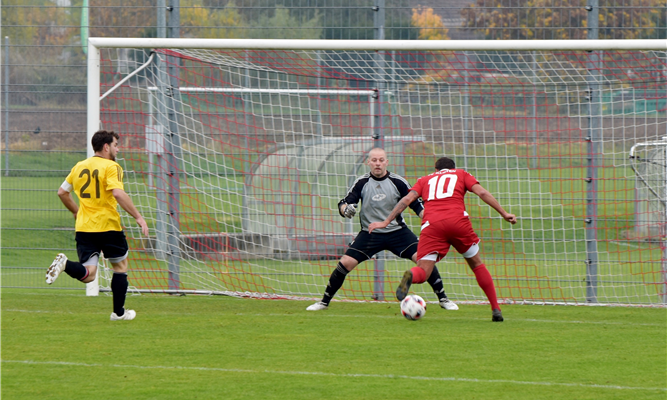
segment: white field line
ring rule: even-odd
[[[119,368],[126,369],[130,368],[139,369],[178,370],[204,371],[234,373],[267,374],[323,376],[339,378],[365,378],[388,379],[422,380],[427,381],[441,381],[464,382],[494,384],[498,383],[522,385],[586,388],[617,390],[652,391],[667,391],[667,388],[655,387],[635,387],[612,385],[586,384],[574,383],[550,382],[540,382],[505,380],[491,380],[471,378],[443,377],[434,377],[399,375],[389,374],[384,375],[380,374],[342,374],[312,371],[291,371],[269,370],[232,369],[222,368],[171,366],[149,366],[133,365],[111,364],[97,364],[50,361],[11,360],[2,360],[3,363],[15,363],[35,365],[49,365],[78,367]]]
[[[310,317],[339,318],[361,318],[366,319],[370,318],[389,319],[395,319],[400,317],[396,315],[371,315],[365,314],[355,315],[325,314],[326,312],[317,314],[310,312],[302,314],[298,313],[283,314],[281,313],[271,313],[267,314],[257,313],[251,314],[239,313],[232,314],[238,316],[261,317],[296,317],[306,315]],[[663,324],[642,323],[599,321],[578,321],[529,319],[523,318],[510,319],[506,317],[506,322],[527,322],[544,323],[567,324],[586,324],[599,325],[640,326],[667,327],[667,321]],[[1,312],[35,313],[76,314],[70,311],[48,310],[34,310],[12,309],[6,309]],[[453,316],[444,310],[443,313],[448,313],[446,319],[463,320],[479,320],[486,321],[488,318],[475,318],[457,317]],[[180,313],[157,312],[151,315],[171,315]],[[84,314],[97,315],[97,312],[89,313],[75,313],[78,314]]]
[[[63,311],[43,310],[30,310],[10,309],[4,309],[6,310],[2,310],[2,312],[10,312],[31,313],[44,313],[63,314],[74,314],[73,312],[67,311]]]
[[[641,323],[623,322],[595,321],[578,321],[574,320],[570,321],[530,319],[524,318],[512,318],[511,320],[505,317],[506,321],[527,322],[552,323],[588,324],[613,325],[644,326],[667,327],[667,320],[662,324]],[[330,315],[325,315],[320,312],[317,316],[337,318],[337,317],[344,318],[397,318],[397,316],[387,315],[342,315],[338,314]],[[489,318],[480,318],[458,317],[452,316],[453,311],[442,311],[447,314],[447,319],[466,320],[481,320],[485,321]],[[234,315],[262,316],[297,316],[302,315],[297,313],[289,314],[282,314],[278,313],[268,314],[248,314],[238,313]],[[399,312],[397,309],[396,311],[397,315]],[[313,313],[309,313],[308,315],[313,315]]]

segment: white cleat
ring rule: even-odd
[[[59,253],[54,260],[51,265],[48,269],[46,275],[46,284],[52,284],[65,269],[67,258],[65,254]]]
[[[110,316],[110,320],[112,321],[127,320],[133,320],[136,316],[136,312],[133,310],[125,310],[124,314],[123,315],[119,317],[116,313],[112,313]]]
[[[316,311],[323,310],[328,308],[328,304],[327,304],[323,302],[318,302],[308,306],[306,310],[311,311]]]
[[[446,298],[439,301],[440,307],[446,310],[459,310],[459,308],[457,304]]]

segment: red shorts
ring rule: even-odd
[[[464,217],[457,219],[445,219],[423,224],[418,243],[417,259],[418,260],[430,254],[438,253],[437,262],[445,257],[452,245],[461,254],[465,253],[473,245],[479,243],[480,240],[474,231],[468,217]]]

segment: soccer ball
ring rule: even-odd
[[[400,304],[401,312],[404,317],[409,320],[416,320],[420,319],[425,315],[426,311],[426,303],[423,298],[417,295],[408,295],[402,300]]]

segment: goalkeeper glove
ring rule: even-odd
[[[343,211],[343,215],[347,218],[353,218],[356,213],[356,209],[357,205],[355,204],[347,204]]]

